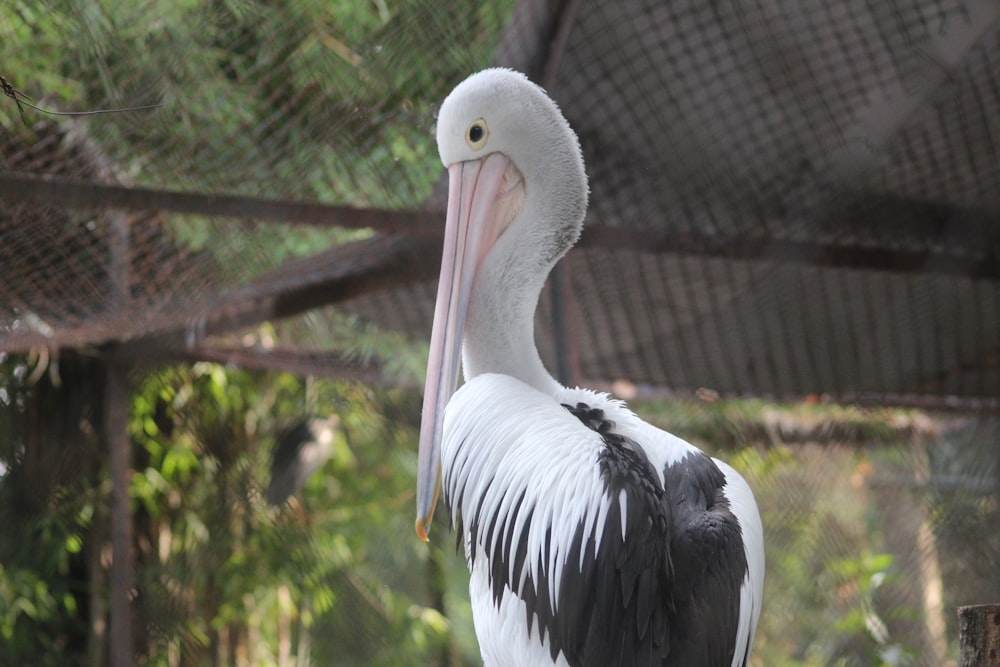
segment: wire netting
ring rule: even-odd
[[[358,331],[394,332],[420,344],[429,334],[439,248],[432,222],[442,219],[441,169],[433,143],[434,109],[457,81],[489,63],[516,66],[547,87],[581,137],[592,190],[585,236],[563,265],[570,293],[544,292],[538,315],[538,344],[551,368],[566,354],[572,380],[608,386],[625,379],[642,395],[668,390],[742,396],[799,397],[996,410],[1000,393],[1000,5],[990,0],[783,2],[544,1],[432,2],[79,2],[8,3],[0,11],[0,74],[21,93],[0,97],[0,352],[121,344],[145,361],[184,357],[392,382],[394,369],[345,361]],[[759,469],[773,553],[796,552],[819,583],[813,601],[831,624],[855,613],[886,664],[938,665],[955,647],[949,607],[982,593],[997,597],[997,544],[983,536],[997,512],[998,441],[991,421],[971,418],[962,429],[871,448],[810,444]],[[780,650],[805,664],[807,649],[851,656],[850,647],[823,645],[820,623]],[[16,105],[19,94],[46,110],[79,111],[161,104],[154,110],[58,117]],[[795,623],[798,612],[777,602],[764,609],[768,634]],[[900,527],[875,545],[865,541],[872,524]],[[777,574],[768,595],[780,600],[791,580]],[[280,319],[266,343],[256,325]],[[857,514],[860,507],[882,507],[879,516]],[[868,496],[869,504],[850,503],[851,493]]]
[[[27,109],[29,127],[20,125],[13,99],[5,99],[5,170],[201,194],[261,197],[273,204],[269,222],[254,222],[256,200],[242,201],[235,217],[213,212],[212,201],[199,200],[197,215],[134,197],[127,212],[107,213],[122,195],[86,191],[74,202],[102,201],[101,207],[61,207],[58,181],[26,202],[21,183],[7,183],[3,241],[7,271],[3,344],[7,349],[130,340],[159,333],[155,310],[194,323],[209,320],[235,285],[250,299],[264,270],[288,259],[362,238],[366,231],[331,228],[349,215],[309,229],[281,225],[282,205],[307,201],[385,212],[441,210],[432,135],[434,107],[457,79],[490,61],[517,65],[548,85],[581,137],[594,193],[584,246],[570,261],[576,312],[604,327],[578,327],[577,376],[593,380],[628,379],[656,386],[782,396],[823,393],[841,397],[960,397],[991,405],[1000,388],[997,293],[1000,193],[995,141],[1000,104],[994,59],[1000,37],[993,3],[838,3],[809,6],[632,2],[583,8],[574,3],[468,4],[465,23],[417,2],[393,12],[315,10],[246,5],[157,7],[162,14],[65,6],[56,21],[43,22],[31,12],[12,13],[9,32],[37,29],[4,63],[9,77],[44,106],[99,109],[160,101],[156,111],[55,118]],[[363,290],[363,299],[328,298],[384,327],[424,337],[430,296],[424,282],[407,277]],[[32,55],[53,42],[62,46],[56,64]],[[415,276],[430,281],[434,260],[427,257]],[[226,312],[253,308],[226,302]]]

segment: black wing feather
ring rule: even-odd
[[[580,522],[566,551],[557,600],[550,600],[549,572],[541,567],[536,580],[524,570],[537,555],[528,553],[527,535],[534,509],[524,510],[524,493],[512,506],[511,516],[499,517],[499,508],[485,508],[480,497],[468,530],[477,536],[481,525],[488,525],[480,553],[474,538],[469,546],[469,560],[489,556],[492,593],[497,606],[506,590],[514,590],[526,604],[526,624],[548,642],[553,660],[561,653],[572,667],[730,667],[739,623],[740,588],[748,569],[739,524],[723,492],[725,477],[710,457],[694,452],[665,470],[663,484],[640,444],[616,432],[614,423],[606,419],[602,410],[580,403],[565,407],[586,426],[602,435],[605,446],[597,456],[609,509],[599,542]],[[552,531],[547,528],[540,562],[547,563]],[[519,535],[513,532],[521,511],[529,512]],[[457,506],[459,542],[463,542],[462,508]],[[626,503],[624,517],[620,503],[623,495]]]

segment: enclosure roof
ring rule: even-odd
[[[778,396],[826,395],[845,400],[959,402],[996,407],[1000,386],[1000,7],[994,0],[865,2],[734,3],[637,0],[608,3],[521,0],[507,22],[492,62],[521,69],[550,90],[581,139],[592,191],[583,239],[562,264],[542,296],[535,332],[544,360],[570,382],[614,382],[689,391],[703,388],[726,394]],[[190,287],[137,316],[105,305],[100,325],[58,326],[69,314],[45,314],[33,296],[9,286],[11,268],[3,269],[10,306],[0,327],[0,349],[126,341],[193,350],[210,334],[331,304],[381,326],[425,340],[429,334],[444,208],[440,189],[424,206],[406,211],[336,209],[337,220],[379,218],[377,236],[256,273],[234,287],[213,291],[212,266],[192,261],[170,276]],[[5,168],[52,176],[39,143],[31,160],[6,161]],[[36,198],[0,215],[9,230],[40,211]],[[133,230],[133,252],[167,253],[170,241],[154,233],[138,240]],[[99,159],[81,160],[91,166],[72,177],[108,184]],[[0,197],[29,185],[0,177]],[[311,202],[291,192],[286,211]],[[138,292],[122,291],[119,308]],[[132,284],[149,286],[153,272]],[[259,219],[271,215],[261,199]],[[113,248],[113,225],[103,241]]]
[[[665,387],[767,395],[997,397],[1000,393],[1000,5],[994,2],[859,2],[739,3],[738,9],[714,3],[628,0],[614,3],[520,3],[496,60],[528,71],[547,86],[582,139],[592,191],[586,243],[565,261],[571,293],[554,304],[552,291],[544,296],[537,333],[544,355],[554,366],[553,309],[561,309],[570,331],[569,357],[580,379],[623,380]],[[388,326],[426,333],[432,289],[423,284],[384,291],[351,303],[352,308]]]

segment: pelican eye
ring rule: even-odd
[[[485,120],[481,118],[471,122],[466,132],[466,140],[469,146],[474,150],[479,150],[485,145],[488,138],[488,128]]]

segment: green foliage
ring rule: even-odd
[[[146,2],[47,0],[40,6],[18,0],[10,11],[0,10],[0,73],[46,107],[65,110],[101,109],[162,102],[155,111],[93,116],[72,130],[126,181],[162,188],[248,194],[381,208],[422,207],[442,170],[433,141],[434,108],[456,81],[488,63],[513,0],[453,3],[445,12],[437,4],[414,0],[392,3],[307,0],[153,0]],[[232,222],[193,216],[169,216],[166,226],[181,245],[210,254],[229,273],[274,266],[282,261],[365,236],[364,231],[273,225],[233,227]],[[14,104],[5,98],[0,102],[0,126],[28,134]],[[29,121],[65,122],[29,110]]]
[[[33,378],[35,360],[0,354],[0,665],[60,665],[84,659],[86,642],[86,591],[79,578],[90,553],[95,519],[103,521],[103,484],[91,476],[86,452],[95,441],[79,430],[89,427],[92,413],[85,404],[65,402],[61,412],[40,410],[60,394],[45,373]],[[62,442],[66,451],[52,450],[46,445],[54,438]],[[89,376],[93,369],[85,362],[82,372]],[[66,438],[66,433],[76,431],[76,438]]]
[[[282,650],[322,665],[426,665],[449,653],[453,665],[474,664],[475,641],[452,642],[452,623],[436,605],[455,605],[455,618],[468,619],[467,574],[458,557],[425,548],[412,533],[418,395],[412,390],[373,390],[356,383],[308,380],[285,374],[261,374],[205,363],[150,371],[135,380],[129,423],[135,466],[131,487],[135,517],[136,595],[133,605],[143,665],[175,665],[180,655],[186,664],[235,663],[234,646],[255,665],[278,664]],[[27,385],[30,367],[23,358],[4,358],[0,404],[0,536],[0,664],[62,665],[99,661],[105,636],[91,634],[90,614],[107,615],[107,553],[106,472],[96,467],[91,477],[79,444],[73,446],[67,480],[55,480],[55,460],[39,470],[46,480],[41,486],[24,462],[24,432],[41,441],[50,430],[28,420],[48,390],[46,374],[40,384]],[[305,415],[339,416],[333,455],[294,498],[278,509],[262,500],[276,434]],[[64,359],[61,396],[81,392],[73,377],[94,375],[87,364],[76,374]],[[87,443],[88,451],[99,451],[97,440]],[[461,647],[471,651],[464,664]]]
[[[148,620],[163,630],[164,640],[150,643],[148,664],[167,664],[166,656],[183,648],[191,655],[218,653],[224,637],[255,637],[253,664],[275,664],[282,638],[321,664],[358,665],[422,665],[446,646],[450,626],[440,612],[428,606],[430,597],[422,575],[428,566],[428,551],[412,536],[413,472],[415,465],[415,419],[419,405],[411,392],[376,392],[357,384],[309,381],[283,374],[259,374],[200,363],[192,368],[169,368],[146,379],[134,398],[130,431],[144,461],[133,478],[132,493],[142,509],[144,530],[153,541],[144,554],[139,585],[156,609]],[[338,414],[341,428],[328,464],[310,478],[299,496],[280,509],[267,506],[261,495],[276,434],[291,422],[316,410]],[[402,409],[410,418],[389,421],[382,415]]]
[[[59,108],[99,108],[162,101],[163,108],[137,117],[92,117],[87,124],[100,144],[122,168],[143,182],[285,196],[303,196],[364,206],[415,206],[423,203],[440,168],[432,142],[433,107],[457,80],[487,63],[513,2],[505,0],[483,3],[464,0],[443,12],[434,3],[406,0],[390,5],[379,2],[166,0],[126,4],[108,0],[80,3],[69,0],[47,0],[42,8],[19,0],[0,24],[5,76],[29,94]],[[13,104],[0,106],[5,125],[19,119]]]
[[[280,655],[300,656],[315,664],[360,665],[479,664],[471,625],[465,568],[441,524],[430,550],[412,536],[413,487],[419,396],[415,390],[370,388],[350,382],[309,380],[285,374],[252,372],[201,363],[149,371],[134,380],[129,428],[135,454],[131,490],[136,520],[136,617],[144,665],[232,663],[237,648],[255,665],[278,664]],[[804,667],[920,664],[917,634],[924,616],[908,587],[915,585],[894,531],[921,503],[896,503],[892,514],[872,477],[878,472],[911,465],[896,444],[843,448],[830,443],[790,445],[772,442],[727,446],[726,458],[750,479],[763,514],[768,564],[765,604],[752,664]],[[15,424],[46,401],[48,375],[29,387],[30,365],[23,359],[0,360],[7,381],[0,393],[0,459],[5,466],[0,485],[0,664],[86,662],[97,639],[88,638],[88,613],[106,614],[106,574],[99,554],[107,548],[106,475],[79,464],[76,476],[63,477],[43,466],[44,484],[29,477],[24,461],[25,429]],[[332,457],[288,504],[272,509],[261,498],[277,433],[305,415],[335,415],[340,419]],[[676,421],[685,436],[707,431],[696,403],[660,411],[652,404],[635,404],[635,409],[660,421]],[[991,503],[964,494],[930,504],[929,518],[986,509]],[[85,362],[77,372],[63,359],[61,390],[74,397],[96,372]],[[783,410],[749,402],[740,412],[744,424],[753,409]],[[949,523],[935,529],[958,543],[962,538]],[[71,450],[77,465],[96,440]],[[53,429],[45,421],[32,424],[38,440]],[[959,560],[960,546],[942,543],[937,548]],[[65,420],[77,424],[86,410],[83,405]],[[718,432],[748,432],[730,423]],[[382,350],[385,339],[369,343]]]

